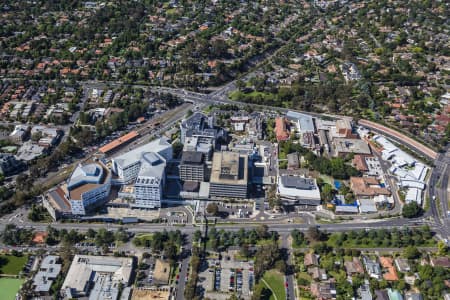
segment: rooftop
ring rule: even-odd
[[[282,175],[278,177],[278,192],[281,197],[286,197],[290,199],[303,200],[307,201],[307,203],[315,204],[320,204],[321,197],[320,196],[320,192],[315,180],[316,179],[304,178],[297,176]]]
[[[96,188],[102,185],[106,182],[107,178],[111,176],[111,174],[107,168],[100,163],[92,163],[82,166],[84,165],[79,164],[72,174],[68,181],[67,186],[68,191],[70,200],[82,200],[82,195],[87,192]]]
[[[92,163],[84,165],[79,164],[73,172],[71,176],[68,181],[68,189],[71,190],[81,185],[88,183],[99,184],[103,177],[104,171],[101,165],[97,163]]]
[[[379,195],[387,195],[387,196],[391,195],[390,191],[385,188],[380,186],[380,184],[378,180],[372,177],[350,177],[350,184],[351,188],[357,196],[366,196],[371,197]]]
[[[150,164],[157,157],[152,155],[143,157],[143,154],[148,153],[157,153],[163,156],[164,161],[172,157],[164,157],[164,152],[173,146],[164,138],[160,138],[144,145],[127,152],[114,158],[114,163],[124,168],[135,163],[143,158]]]
[[[50,190],[48,194],[47,194],[49,202],[50,202],[51,206],[62,212],[71,212],[71,210],[70,203],[67,201],[64,190],[60,187],[57,187],[56,189]]]
[[[297,176],[281,176],[281,181],[284,187],[289,188],[293,188],[303,190],[310,190],[315,189],[317,188],[314,179],[304,178]]]
[[[120,146],[124,144],[129,142],[138,136],[139,136],[138,132],[134,131],[132,131],[128,133],[111,142],[100,148],[99,147],[99,151],[106,154],[106,153],[110,152]]]
[[[106,299],[102,297],[109,293],[117,296],[112,299],[116,299],[118,294],[118,290],[117,286],[119,282],[128,285],[132,271],[133,265],[133,258],[127,258],[104,256],[75,255],[62,287],[62,291],[65,291],[68,298],[72,298],[80,294],[84,294],[87,285],[91,283],[94,287],[86,294],[91,294],[90,299]]]
[[[202,164],[203,162],[203,154],[202,152],[190,151],[183,151],[181,160],[181,164]]]
[[[229,184],[247,185],[248,179],[248,157],[235,152],[223,151],[225,152],[214,152],[213,160],[210,183]]]
[[[285,118],[279,117],[275,120],[275,130],[276,137],[278,141],[287,140],[289,137],[289,133],[287,130],[287,126]]]
[[[292,111],[288,111],[286,115],[288,119],[297,121],[299,125],[301,132],[314,132],[315,128],[313,118],[312,116],[306,114],[294,112]]]
[[[43,154],[46,148],[42,146],[35,144],[31,141],[27,141],[19,148],[17,153],[16,156],[17,159],[27,161],[33,160],[33,159],[38,157]]]
[[[60,257],[56,256],[50,255],[45,257],[42,261],[38,272],[33,279],[33,284],[35,292],[49,292],[54,279],[58,276],[61,270],[61,264],[57,263]]]
[[[189,129],[198,130],[202,130],[206,127],[208,118],[207,116],[200,112],[195,112],[188,118],[184,120],[181,124],[182,127]]]
[[[371,152],[369,145],[364,141],[360,139],[338,138],[334,138],[333,143],[335,147],[335,151],[339,154],[340,153],[347,153],[364,154],[368,155],[372,153]]]

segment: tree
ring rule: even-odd
[[[419,257],[420,255],[420,251],[416,248],[418,247],[412,246],[408,246],[404,248],[403,252],[403,256],[408,259],[415,259]]]
[[[277,270],[283,274],[285,274],[287,269],[287,266],[285,261],[281,259],[276,261],[274,266]]]
[[[293,244],[296,246],[300,246],[304,244],[305,242],[305,237],[303,233],[296,229],[295,229],[291,231],[291,236],[293,240]]]
[[[183,149],[183,144],[181,142],[177,141],[176,142],[172,144],[173,152],[173,157],[176,158],[180,157]]]
[[[279,197],[276,192],[276,187],[277,186],[273,185],[267,190],[266,195],[266,197],[268,200],[270,208],[274,208],[281,205],[281,201]]]
[[[333,198],[333,189],[331,185],[327,183],[322,186],[322,191],[321,195],[323,200],[327,202],[331,201]]]
[[[280,253],[277,242],[271,242],[273,243],[266,244],[260,247],[257,251],[255,255],[254,272],[256,280],[258,280],[261,278],[265,271],[273,267],[274,263],[280,258]]]
[[[164,248],[164,255],[172,262],[174,262],[177,256],[177,247],[172,243],[167,243]]]
[[[447,255],[448,251],[448,247],[444,241],[440,240],[438,243],[438,255]]]
[[[263,225],[259,225],[256,229],[256,232],[258,236],[260,239],[264,239],[268,237],[268,226],[265,224],[261,224]]]
[[[322,234],[316,226],[310,226],[308,229],[306,234],[308,239],[311,241],[317,241],[321,240],[322,236]]]
[[[230,296],[231,297],[226,300],[239,300],[239,298],[234,294],[233,294]]]
[[[88,238],[92,238],[91,239],[95,237],[96,235],[95,229],[94,231],[92,228],[89,228],[86,234]]]
[[[260,285],[257,285],[252,296],[252,300],[268,300],[270,297],[272,293],[266,286],[262,284],[258,284]]]
[[[408,204],[403,205],[402,213],[403,217],[408,218],[412,218],[419,217],[423,212],[422,208],[415,202],[412,202]]]
[[[209,203],[206,208],[207,213],[213,215],[213,216],[217,216],[218,212],[219,212],[219,208],[217,204],[215,203]]]
[[[202,234],[200,230],[197,230],[194,232],[193,239],[195,242],[199,241],[202,236]]]
[[[248,258],[250,256],[250,252],[249,245],[247,244],[242,244],[242,246],[240,248],[240,254],[245,257]]]

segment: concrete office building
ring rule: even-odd
[[[13,142],[18,144],[23,142],[25,140],[29,133],[28,127],[29,126],[20,124],[21,125],[16,125],[13,131],[9,136],[9,139]]]
[[[67,193],[63,186],[58,186],[48,191],[45,195],[43,199],[43,205],[47,210],[54,220],[58,220],[64,217],[70,216],[72,213],[70,203],[67,197]]]
[[[313,117],[310,115],[299,113],[292,111],[288,111],[286,115],[287,119],[295,123],[296,129],[297,129],[299,133],[316,133]]]
[[[248,157],[235,152],[214,152],[211,174],[210,185],[210,196],[216,197],[245,198],[247,197],[248,174]]]
[[[181,134],[180,139],[184,146],[184,151],[193,151],[205,153],[207,159],[209,159],[216,146],[216,142],[221,138],[225,138],[226,134],[224,130],[219,128],[214,127],[214,117],[209,117],[199,112],[195,112],[193,115],[183,121],[180,125]]]
[[[181,162],[179,168],[179,176],[182,181],[188,181],[201,182],[205,180],[205,172],[204,155],[200,152],[184,151],[182,155]]]
[[[65,299],[80,298],[92,300],[102,300],[107,299],[114,300],[118,299],[120,292],[119,284],[122,284],[125,288],[129,283],[133,268],[133,258],[127,258],[104,256],[75,255],[67,275],[60,291],[64,294]]]
[[[207,131],[204,131],[208,129],[213,129],[213,124],[214,122],[213,117],[208,117],[200,112],[194,112],[191,116],[181,122],[180,126],[181,132],[181,142],[184,144],[187,136],[198,135],[202,135],[204,134],[209,135]]]
[[[112,160],[112,171],[119,177],[112,182],[117,185],[121,185],[134,184],[134,202],[129,204],[131,207],[140,208],[157,208],[161,206],[161,201],[163,194],[165,179],[165,172],[166,162],[171,159],[173,154],[172,149],[172,145],[166,139],[162,138],[149,143],[117,157]]]
[[[282,202],[291,205],[300,205],[315,206],[320,205],[321,202],[320,191],[316,183],[316,180],[311,178],[305,178],[298,176],[283,175],[278,177],[278,193],[280,197]]]
[[[7,176],[14,174],[15,174],[21,170],[24,166],[20,161],[16,160],[16,159],[13,155],[6,153],[0,153],[0,174],[4,174],[2,175]]]
[[[111,174],[107,168],[101,162],[95,162],[84,165],[79,164],[72,174],[67,183],[68,198],[73,216],[74,215],[85,215],[87,210],[91,207],[93,207],[103,202],[109,196],[111,184]]]
[[[349,154],[371,155],[371,150],[369,146],[365,141],[360,139],[346,138],[334,138],[332,142],[334,147],[336,156],[343,157],[344,157]]]
[[[163,157],[156,153],[149,152],[142,155],[141,160],[141,166],[134,186],[135,202],[130,205],[131,207],[142,208],[157,208],[161,207],[161,201],[163,196],[163,192],[165,180],[165,172],[166,162]]]
[[[164,160],[168,160],[172,159],[173,152],[171,145],[166,139],[162,138],[153,141],[149,143],[130,151],[116,157],[112,159],[112,172],[118,176],[118,180],[115,181],[115,183],[120,184],[128,184],[133,183],[137,178],[140,171],[142,162],[142,158],[145,153],[155,153],[162,157]]]
[[[50,296],[50,289],[54,281],[58,276],[61,270],[61,265],[59,262],[58,264],[59,256],[51,255],[44,257],[40,265],[39,270],[34,277],[32,285],[35,292],[42,296]]]

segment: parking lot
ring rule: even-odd
[[[212,259],[208,260],[208,268],[203,271],[199,274],[201,284],[205,292],[204,296],[213,299],[227,299],[230,295],[234,293],[241,296],[242,299],[251,299],[251,292],[254,282],[253,267],[253,263],[251,262],[240,261],[234,260],[232,253],[228,253],[230,254],[221,260],[214,260]]]

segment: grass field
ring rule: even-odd
[[[6,300],[14,300],[17,292],[18,292],[23,282],[24,281],[20,279],[8,278],[0,278],[0,288],[1,294],[0,298]]]
[[[151,243],[153,236],[153,234],[137,234],[133,240],[134,245],[142,247],[149,247]]]
[[[3,274],[14,275],[18,275],[23,268],[27,262],[28,258],[27,256],[22,256],[18,257],[10,255],[1,255],[0,258],[0,272]]]
[[[276,300],[274,299],[282,300],[286,299],[286,296],[284,284],[284,275],[283,275],[279,272],[275,270],[268,270],[270,271],[266,271],[263,277],[266,282],[270,287],[270,288],[273,292],[272,297],[271,295],[270,300]]]

